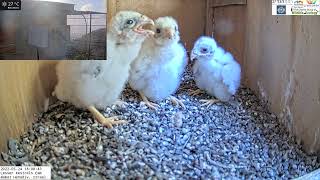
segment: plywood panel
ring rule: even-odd
[[[0,128],[0,151],[6,150],[7,139],[10,137],[17,137],[31,124],[34,119],[34,114],[43,111],[45,99],[50,96],[50,95],[56,82],[55,70],[54,69],[56,61],[0,61],[0,113],[1,111],[0,120],[1,125]]]
[[[189,49],[193,47],[194,41],[201,35],[205,34],[205,28],[206,6],[206,0],[145,0],[108,0],[108,10],[109,14],[108,19],[114,15],[117,11],[124,10],[134,10],[143,13],[152,18],[156,18],[162,16],[172,16],[177,19],[179,24],[182,38],[182,41],[184,41]]]
[[[226,50],[232,53],[238,62],[243,66],[244,50],[245,45],[246,25],[246,5],[228,5],[230,6],[216,7],[214,8],[214,12],[212,23],[214,24],[213,31],[213,36],[216,40],[220,46],[221,46]]]
[[[233,5],[245,5],[247,2],[247,0],[211,0],[212,4],[211,2],[212,5],[210,6],[215,7],[219,7]]]
[[[319,119],[320,115],[320,70],[319,72],[320,63],[319,59],[320,55],[319,46],[320,48],[320,22],[318,17],[303,16],[271,16],[271,2],[268,0],[255,1],[257,0],[248,0],[248,16],[246,50],[245,67],[247,84],[268,101],[271,108],[280,118],[280,119],[304,146],[308,153],[320,152],[320,123]]]
[[[212,0],[206,0],[206,17],[205,21],[206,19],[205,24],[206,22],[205,27],[205,35],[209,35],[211,36],[213,32],[213,16],[214,14],[213,7],[211,7]]]

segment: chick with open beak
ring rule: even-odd
[[[136,24],[133,29],[133,31],[139,34],[146,35],[144,34],[150,35],[154,35],[154,32],[152,30],[144,29],[144,25],[145,26],[149,25],[154,26],[154,24],[153,20],[149,19],[147,16],[143,15],[142,16]],[[130,19],[129,22],[130,23],[131,23]]]
[[[58,63],[56,69],[58,80],[54,93],[59,100],[74,104],[77,108],[86,109],[90,111],[94,118],[104,126],[111,128],[115,125],[123,124],[128,122],[121,120],[117,120],[117,117],[105,117],[99,110],[105,109],[107,107],[117,103],[126,82],[129,76],[130,65],[137,56],[142,44],[149,34],[153,34],[151,30],[144,29],[144,25],[150,24],[153,25],[153,21],[140,13],[132,11],[120,11],[113,17],[108,25],[108,30],[106,35],[107,39],[106,44],[106,61],[97,60],[87,61],[62,61]]]
[[[154,21],[148,17],[144,15],[134,11],[120,11],[122,12],[118,12],[116,16],[112,19],[108,27],[108,31],[112,32],[117,35],[118,42],[116,43],[121,44],[134,43],[138,40],[139,42],[143,42],[146,37],[155,34],[152,30],[144,28],[148,25],[154,26]]]

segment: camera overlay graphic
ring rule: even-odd
[[[0,59],[11,60],[63,60],[67,59],[74,60],[83,60],[92,59],[101,60],[106,59],[106,0],[0,0]]]

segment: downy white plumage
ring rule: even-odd
[[[161,17],[156,19],[154,29],[155,35],[145,40],[140,51],[138,56],[132,64],[130,72],[129,81],[131,88],[138,91],[143,100],[149,108],[155,109],[158,105],[149,101],[148,99],[157,102],[169,97],[175,104],[179,104],[184,107],[183,103],[173,96],[172,96],[179,87],[184,70],[187,64],[187,56],[186,51],[182,44],[179,43],[180,38],[177,21],[171,17]]]
[[[241,77],[241,67],[230,53],[225,51],[223,48],[219,47],[214,39],[209,37],[200,37],[196,42],[191,53],[191,60],[196,60],[193,66],[193,73],[196,84],[199,89],[205,91],[216,98],[220,101],[225,102],[229,101],[233,95],[235,95],[240,85]],[[202,105],[211,105],[218,101],[213,99],[211,100],[200,100],[205,103]],[[196,94],[200,91],[196,91],[196,92],[192,94]]]
[[[130,64],[138,54],[142,43],[149,34],[153,34],[154,33],[141,27],[147,24],[153,24],[153,21],[147,17],[137,12],[129,11],[121,11],[114,16],[109,25],[107,35],[107,60],[92,60],[70,61],[62,61],[56,66],[58,81],[54,93],[61,101],[69,102],[80,108],[88,109],[99,122],[110,128],[114,125],[125,123],[125,121],[114,121],[115,117],[106,118],[95,108],[103,109],[116,102],[124,87],[124,85],[127,80],[129,73]]]

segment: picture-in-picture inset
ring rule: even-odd
[[[4,60],[94,60],[106,60],[106,0],[21,0],[21,9],[5,9],[0,10],[0,59]]]

